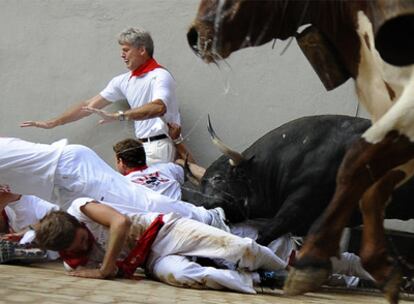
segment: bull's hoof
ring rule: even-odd
[[[311,266],[299,265],[303,263],[298,262],[297,268],[292,268],[286,281],[284,287],[284,294],[292,296],[302,294],[307,292],[311,292],[317,290],[324,283],[325,283],[331,273],[331,266],[329,262],[318,263],[318,266],[314,265]]]
[[[395,268],[392,272],[388,277],[384,284],[382,284],[382,289],[384,293],[385,298],[387,299],[390,304],[397,304],[399,300],[399,295],[400,289],[402,282],[402,274],[399,268]]]

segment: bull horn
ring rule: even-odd
[[[238,166],[241,162],[245,161],[245,159],[239,152],[235,151],[230,148],[225,144],[223,142],[217,135],[212,127],[210,117],[208,114],[208,124],[207,128],[210,135],[212,141],[214,145],[216,145],[218,148],[222,153],[230,158],[229,163],[230,161],[230,165],[234,166]]]
[[[373,23],[375,38],[375,45],[383,60],[393,65],[400,66],[406,66],[414,63],[414,43],[412,38],[414,37],[414,2],[406,0],[402,1],[393,1],[384,0],[373,3],[369,3],[371,6],[371,13],[373,16]]]

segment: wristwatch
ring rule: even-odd
[[[125,111],[120,111],[122,110],[118,111],[118,120],[120,121],[124,121],[126,120],[126,116],[124,112]]]

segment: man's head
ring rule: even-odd
[[[117,170],[122,174],[125,174],[132,169],[144,166],[146,165],[146,156],[144,148],[142,144],[139,140],[133,139],[127,139],[120,141],[113,146],[113,149],[115,153]]]
[[[118,42],[121,47],[121,56],[126,64],[128,69],[135,70],[149,59],[153,57],[154,47],[153,41],[151,37],[150,33],[144,30],[136,28],[128,28],[121,32],[118,36]]]
[[[64,211],[52,211],[43,218],[36,229],[36,241],[40,248],[49,250],[62,251],[81,252],[86,251],[89,247],[89,235],[86,229],[75,217]]]

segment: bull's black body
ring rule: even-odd
[[[288,232],[302,236],[306,234],[311,225],[327,206],[335,190],[336,173],[347,148],[354,141],[370,126],[370,121],[366,119],[336,115],[321,115],[301,118],[287,123],[269,132],[254,143],[241,154],[247,159],[237,166],[230,166],[228,156],[222,156],[209,166],[201,182],[201,191],[209,197],[202,204],[209,208],[219,206],[223,207],[229,220],[234,223],[253,218],[269,218],[268,222],[260,232],[259,242],[265,244]],[[405,219],[410,218],[411,210],[402,214],[397,207],[390,210],[390,216]],[[398,196],[399,201],[403,201],[412,188],[414,192],[414,183],[409,183]],[[359,213],[355,213],[350,225],[361,224],[361,219]],[[413,204],[404,204],[409,208]]]

